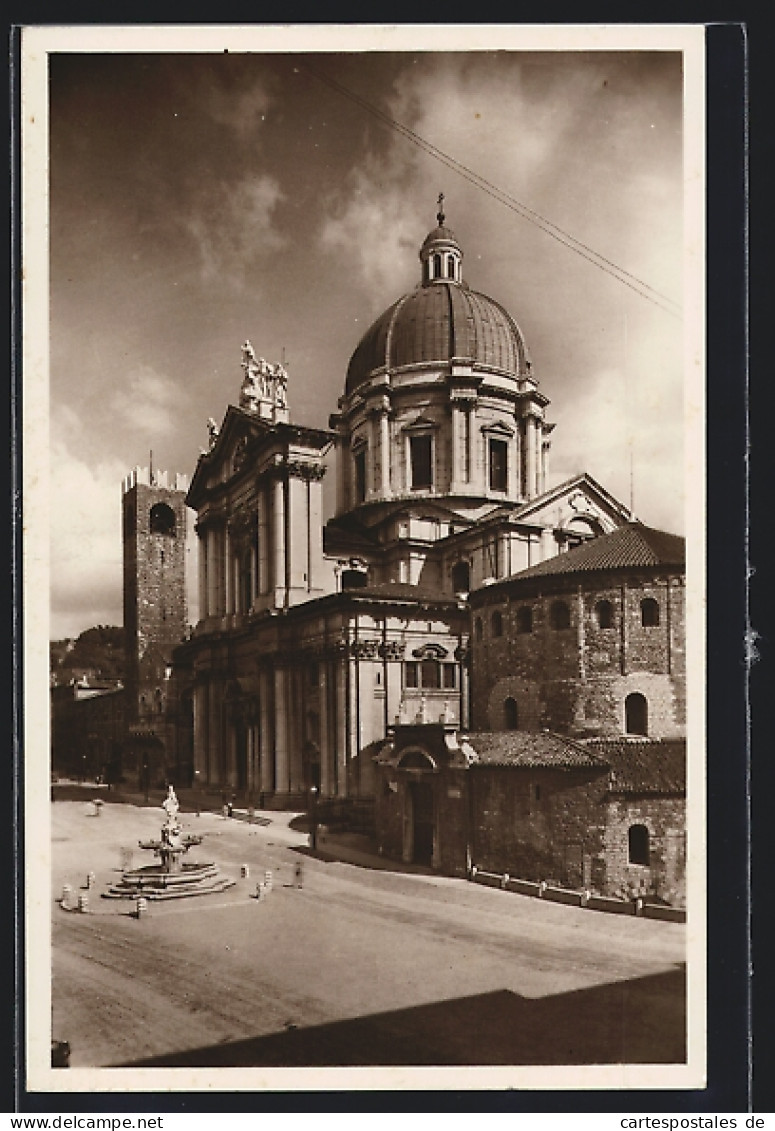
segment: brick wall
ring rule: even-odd
[[[505,701],[511,696],[517,703],[519,729],[533,730],[543,728],[578,735],[613,735],[625,733],[625,699],[636,691],[648,700],[648,735],[664,737],[682,734],[686,720],[684,582],[679,574],[657,578],[641,573],[616,579],[603,577],[579,585],[577,579],[555,579],[540,586],[530,579],[492,593],[482,592],[474,597],[471,672],[473,729],[503,730],[506,726]],[[654,601],[659,624],[643,625],[642,601]],[[568,612],[567,627],[557,628],[553,610],[562,601]],[[520,612],[523,608],[532,611],[532,631],[520,631]],[[601,626],[600,605],[604,601],[610,606],[610,625]],[[494,615],[501,617],[502,633],[498,635]]]

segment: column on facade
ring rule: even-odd
[[[333,779],[332,753],[330,744],[329,715],[329,664],[327,660],[323,659],[320,664],[319,673],[320,754],[320,785],[321,797],[329,797],[333,795]]]
[[[543,493],[546,489],[547,467],[547,458],[549,442],[545,437],[542,427],[540,433],[541,454],[540,463],[540,472],[539,493]]]
[[[207,530],[198,526],[197,532],[198,544],[198,587],[199,619],[204,620],[208,614],[208,591],[207,568]]]
[[[206,778],[208,785],[223,784],[221,768],[221,751],[222,747],[221,722],[221,688],[214,679],[207,684],[208,700],[207,718],[208,722]]]
[[[275,754],[275,791],[280,794],[286,794],[290,792],[290,760],[288,727],[287,672],[284,668],[277,667],[274,674]]]
[[[390,444],[389,409],[387,398],[383,404],[379,419],[380,468],[380,493],[383,498],[388,498],[391,492],[390,483],[391,450]]]
[[[205,530],[206,589],[206,616],[211,617],[216,615],[217,605],[217,580],[215,544],[216,532],[212,526],[208,526]]]
[[[306,712],[304,698],[304,680],[305,670],[300,664],[287,669],[288,693],[288,700],[292,707],[288,715],[288,728],[289,789],[293,793],[303,793],[306,787],[302,754],[306,738]]]
[[[519,477],[518,473],[519,463],[519,449],[518,428],[508,440],[507,488],[508,497],[512,500],[517,499],[519,492]]]
[[[467,415],[468,464],[468,481],[473,490],[484,490],[484,484],[479,482],[479,474],[477,456],[477,414],[476,401],[472,400],[469,404]]]
[[[269,574],[270,570],[269,553],[269,525],[267,511],[267,492],[265,483],[260,483],[257,498],[258,543],[257,552],[257,595],[265,595],[270,589]]]
[[[373,405],[368,412],[368,441],[366,455],[366,467],[365,472],[366,478],[365,491],[366,499],[371,499],[380,491],[377,476],[377,453],[379,441],[379,410]]]
[[[346,478],[349,453],[346,448],[342,434],[338,432],[335,443],[336,465],[336,513],[339,514],[347,510]]]
[[[529,413],[526,420],[526,480],[526,495],[529,499],[535,497],[536,491],[536,420],[533,414]]]
[[[285,564],[286,558],[285,535],[285,495],[283,478],[278,469],[278,473],[275,478],[272,485],[273,557],[273,582],[276,598],[285,587]]]
[[[357,757],[360,749],[360,707],[358,689],[358,667],[359,661],[356,657],[351,655],[347,659],[348,701],[347,750],[348,772],[348,796],[360,796],[360,769]]]
[[[347,659],[345,655],[339,655],[336,660],[334,669],[335,677],[335,704],[336,716],[335,721],[336,795],[340,797],[347,797],[348,747],[347,680]]]
[[[463,421],[465,409],[459,400],[453,399],[451,403],[451,455],[450,490],[454,493],[461,492],[464,479],[466,457],[464,427]]]
[[[222,545],[222,570],[224,579],[223,612],[226,616],[235,610],[233,603],[234,592],[232,558],[232,540],[229,526],[225,525],[223,530]]]
[[[193,741],[194,746],[193,755],[195,778],[195,782],[204,784],[207,777],[207,700],[208,696],[206,683],[197,683],[194,688],[193,697],[193,726],[194,730]]]
[[[627,592],[626,585],[622,584],[620,588],[620,603],[621,607],[620,614],[620,671],[622,675],[627,675],[627,651],[628,647],[627,628]]]
[[[273,745],[272,741],[273,727],[272,707],[273,701],[273,682],[269,672],[263,667],[259,672],[259,708],[258,731],[259,753],[259,787],[261,792],[267,794],[274,792],[275,786]]]

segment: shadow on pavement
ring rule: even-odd
[[[638,1063],[684,1063],[686,1058],[685,967],[681,966],[659,974],[536,999],[503,990],[306,1028],[291,1017],[284,1032],[137,1060],[120,1067],[249,1067],[443,1065],[562,1065]]]

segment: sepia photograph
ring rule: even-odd
[[[702,1088],[705,1077],[704,175],[703,28],[683,26],[35,27],[22,31],[24,305],[26,1069],[29,1088],[51,1092],[381,1088]]]

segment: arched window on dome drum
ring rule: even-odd
[[[658,602],[652,598],[646,598],[641,601],[641,622],[643,627],[655,627],[659,625],[660,621],[660,611]]]
[[[640,824],[629,826],[628,833],[628,855],[629,863],[648,866],[650,862],[650,840],[648,827]]]
[[[625,732],[629,735],[648,736],[648,704],[646,698],[640,693],[635,692],[628,695],[625,700]]]
[[[468,562],[464,561],[457,562],[452,570],[452,584],[453,592],[458,593],[468,593],[470,590],[470,567]]]
[[[149,522],[151,533],[175,537],[176,533],[176,522],[174,512],[170,506],[162,502],[156,504],[150,509]]]
[[[453,255],[449,254],[447,256],[447,278],[454,280],[455,278],[455,259]]]
[[[492,438],[489,441],[489,477],[491,490],[505,492],[507,488],[508,474],[508,447],[506,441]]]
[[[555,630],[564,630],[569,628],[571,622],[569,605],[562,601],[555,601],[552,605],[550,611],[550,619],[551,627]]]
[[[601,629],[609,629],[613,627],[613,607],[610,601],[604,599],[597,602],[595,606],[595,614],[597,625]]]
[[[366,449],[362,448],[354,454],[353,459],[355,487],[355,500],[356,504],[364,503],[366,496]]]
[[[491,625],[492,635],[495,637],[499,637],[503,635],[503,617],[500,611],[496,611],[492,614]]]
[[[442,258],[441,254],[437,253],[433,255],[433,278],[442,278]]]
[[[533,615],[531,606],[521,606],[517,612],[516,618],[517,634],[523,634],[532,633],[533,629]]]
[[[518,709],[516,701],[513,697],[508,697],[504,703],[504,723],[505,729],[512,730],[518,729]]]
[[[410,437],[411,489],[426,489],[432,487],[433,481],[432,457],[433,453],[432,437],[428,434]]]

